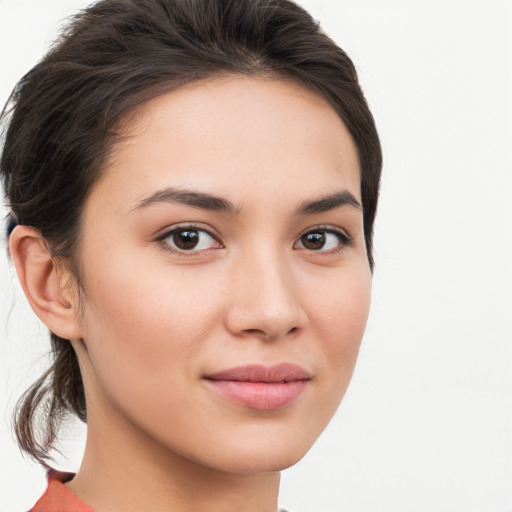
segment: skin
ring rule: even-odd
[[[36,231],[19,225],[11,237],[11,250],[21,282],[34,310],[52,331],[72,341],[80,362],[87,397],[88,436],[83,465],[68,487],[98,512],[148,510],[157,511],[276,512],[280,470],[297,462],[307,452],[334,414],[352,375],[369,310],[371,278],[364,242],[362,210],[348,203],[321,213],[296,213],[302,204],[346,190],[360,203],[360,170],[355,146],[341,119],[324,98],[300,85],[282,80],[233,76],[197,82],[146,103],[125,123],[128,137],[121,143],[87,200],[83,215],[80,248],[82,303],[66,272],[52,262]],[[312,375],[302,395],[291,404],[278,410],[260,411],[236,403],[210,390],[203,375],[246,364],[273,365],[284,361],[300,365]],[[137,208],[147,198],[170,187],[217,196],[233,203],[234,212],[215,211],[169,201],[155,201]],[[166,231],[185,224],[212,232],[211,239],[201,231],[199,250],[178,252],[171,237],[158,240]],[[309,232],[326,235],[324,247],[306,248],[302,235]],[[325,229],[339,230],[352,240],[348,243]]]

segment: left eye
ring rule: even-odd
[[[219,245],[213,236],[206,231],[201,229],[184,227],[175,229],[167,233],[161,240],[171,247],[170,248],[176,251],[182,252],[199,251],[212,248]]]
[[[299,248],[314,251],[322,251],[326,252],[340,249],[349,244],[349,237],[342,233],[323,230],[319,230],[315,231],[311,231],[304,234],[299,238],[296,244]]]

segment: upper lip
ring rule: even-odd
[[[239,366],[206,375],[204,378],[211,380],[221,380],[230,381],[251,382],[274,383],[297,381],[300,380],[307,380],[311,379],[310,373],[303,368],[295,364],[289,363],[282,363],[272,366],[267,366],[260,364],[254,364],[243,366]]]

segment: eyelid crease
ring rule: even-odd
[[[183,223],[173,224],[157,230],[151,236],[157,241],[162,240],[166,238],[176,230],[185,229],[195,230],[200,231],[204,231],[213,238],[220,243],[220,236],[210,226],[200,223],[195,223],[185,222]]]
[[[331,225],[318,225],[305,229],[299,237],[299,240],[303,236],[310,233],[314,233],[320,231],[328,233],[336,234],[341,236],[345,245],[352,245],[354,242],[354,238],[344,229]]]

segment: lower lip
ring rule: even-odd
[[[275,410],[283,408],[293,403],[303,392],[309,380],[300,380],[287,382],[269,383],[241,381],[215,380],[205,379],[206,383],[217,392],[236,403],[243,405],[252,409],[263,410]]]

